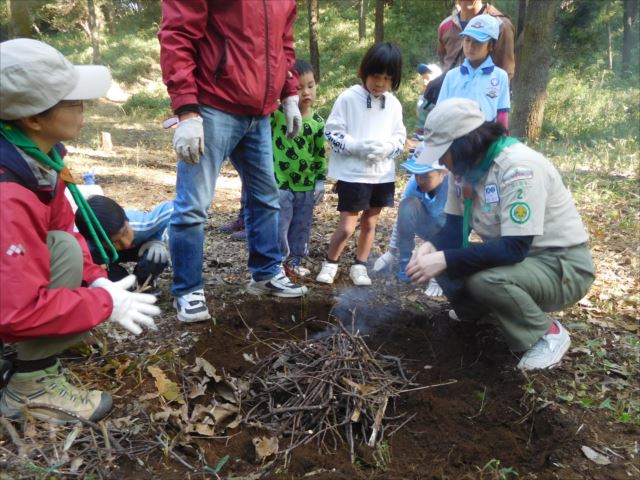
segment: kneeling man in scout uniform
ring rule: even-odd
[[[449,189],[445,212],[447,216],[444,228],[431,240],[415,251],[405,271],[414,282],[424,282],[436,277],[455,310],[452,316],[471,321],[488,314],[501,330],[512,350],[524,353],[517,367],[524,370],[551,368],[559,362],[570,346],[570,336],[558,321],[550,319],[545,312],[557,311],[575,303],[587,293],[594,279],[593,263],[587,244],[588,236],[571,196],[554,166],[544,156],[505,134],[504,126],[486,120],[475,101],[453,98],[438,104],[428,117],[425,126],[425,147],[418,163],[445,165],[456,178]],[[484,242],[468,244],[470,229],[480,236]]]

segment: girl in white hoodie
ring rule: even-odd
[[[356,228],[359,216],[360,230],[354,264],[350,267],[350,277],[355,285],[370,285],[371,281],[367,272],[366,263],[374,240],[377,221],[383,207],[392,207],[394,200],[395,158],[402,152],[406,137],[406,130],[403,123],[401,104],[391,92],[398,89],[401,81],[402,57],[399,48],[387,42],[374,44],[366,53],[360,66],[359,74],[362,84],[350,87],[337,98],[325,127],[325,135],[333,151],[329,165],[328,176],[337,180],[339,224],[331,239],[328,252],[316,280],[323,283],[332,284],[337,273],[339,257]]]

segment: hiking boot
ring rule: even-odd
[[[279,273],[270,279],[262,281],[256,281],[252,279],[249,284],[247,290],[251,295],[263,295],[263,294],[286,298],[294,298],[304,296],[307,292],[307,287],[293,283],[286,275],[283,270]]]
[[[244,221],[242,217],[235,218],[236,219],[226,223],[219,227],[219,231],[226,233],[236,232],[242,230],[246,227],[244,225]]]
[[[177,312],[177,317],[180,322],[191,323],[203,321],[210,319],[211,317],[206,303],[203,289],[200,289],[174,299],[173,305]]]
[[[355,264],[350,267],[350,271],[349,275],[355,286],[370,286],[372,283],[370,278],[369,278],[366,266],[361,264]]]
[[[559,333],[548,333],[542,336],[523,356],[517,366],[520,370],[550,369],[556,366],[570,347],[570,338],[567,332],[557,320],[554,320],[555,325],[559,328]]]
[[[22,416],[25,405],[39,403],[58,408],[95,422],[104,417],[110,410],[112,406],[112,398],[109,393],[96,390],[87,390],[78,388],[68,383],[64,375],[59,360],[55,365],[43,370],[25,373],[21,372],[14,373],[4,390],[0,403],[0,413],[9,418],[17,418]],[[38,419],[58,424],[77,422],[77,419],[56,410],[29,408],[29,413]]]
[[[244,228],[231,234],[230,237],[232,240],[239,241],[245,241],[247,237],[246,236],[246,231]]]
[[[333,283],[338,270],[338,263],[334,263],[326,261],[323,261],[320,271],[316,278],[316,281],[322,283],[331,284]]]

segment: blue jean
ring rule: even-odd
[[[412,195],[400,201],[396,226],[397,234],[396,247],[398,251],[398,257],[399,271],[398,276],[400,280],[409,280],[406,276],[405,270],[413,252],[415,245],[415,235],[419,236],[422,240],[428,240],[432,237],[440,230],[440,226],[434,222],[432,217],[428,215],[421,201]]]
[[[279,237],[280,247],[284,257],[289,257],[288,261],[295,265],[300,263],[300,260],[308,254],[308,245],[313,217],[314,201],[314,191],[297,192],[293,192],[289,190],[279,190],[280,202],[280,212]]]
[[[204,284],[202,273],[203,260],[204,226],[207,219],[207,211],[214,197],[216,183],[222,163],[228,157],[240,175],[246,194],[244,218],[249,252],[248,267],[254,280],[259,281],[271,278],[281,270],[282,257],[278,243],[279,199],[273,168],[271,130],[269,117],[238,116],[211,108],[200,106],[204,123],[205,151],[198,164],[190,164],[178,161],[176,196],[170,226],[170,248],[173,265],[173,284],[171,290],[172,296],[181,296],[202,288]]]

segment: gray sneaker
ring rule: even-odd
[[[270,295],[278,297],[293,298],[304,296],[307,292],[307,287],[301,285],[295,284],[287,277],[285,273],[281,271],[280,273],[270,279],[262,281],[256,281],[252,279],[249,284],[247,290],[251,295]]]
[[[569,335],[559,321],[555,320],[553,321],[559,327],[559,332],[555,334],[545,334],[525,353],[518,364],[518,368],[522,370],[551,369],[555,367],[561,360],[569,348],[571,343]]]

